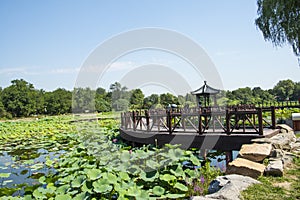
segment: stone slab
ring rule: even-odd
[[[229,163],[226,172],[226,174],[237,174],[251,177],[256,179],[257,178],[262,175],[263,175],[265,169],[265,165],[258,163],[242,158],[238,158],[233,161]]]
[[[263,144],[258,143],[255,143],[251,144],[243,144],[239,152],[240,157],[256,162],[258,162],[262,161],[268,156],[269,156],[272,150],[272,145],[269,143],[261,143]]]

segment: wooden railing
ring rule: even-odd
[[[241,105],[239,106],[214,107],[190,108],[186,109],[148,110],[144,110],[121,113],[121,128],[125,130],[152,132],[167,132],[171,134],[175,132],[196,132],[200,134],[217,133],[225,133],[229,135],[233,133],[252,133],[262,135],[264,128],[270,128],[275,129],[276,125],[275,111],[276,107],[275,106],[267,107],[256,107],[253,105]],[[271,112],[270,118],[263,118],[265,112]]]

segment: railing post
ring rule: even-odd
[[[271,106],[271,117],[272,125],[272,129],[275,129],[276,127],[276,122],[275,107],[273,106]]]
[[[201,113],[199,113],[198,120],[199,122],[198,127],[198,131],[201,136],[203,134],[202,129],[202,118]]]
[[[226,109],[226,117],[225,115],[226,121],[226,132],[229,136],[230,134],[230,127],[231,129],[230,124],[230,116],[229,111],[230,110]]]
[[[135,111],[132,111],[132,116],[133,126],[133,130],[136,131],[136,125],[137,127],[136,122],[136,115]]]
[[[258,113],[258,117],[259,129],[259,135],[263,135],[263,123],[262,112],[262,108],[258,108],[257,112],[258,111],[257,115]]]
[[[124,128],[125,122],[124,124],[125,116],[123,112],[121,112],[121,113],[121,127]]]
[[[169,134],[172,134],[172,125],[171,112],[169,109],[167,112],[167,123]]]
[[[150,119],[149,114],[148,110],[145,110],[145,114],[146,120],[147,131],[151,130],[150,129],[150,120],[149,117]]]

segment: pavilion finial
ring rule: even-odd
[[[204,85],[208,84],[207,83],[207,81],[204,81]]]

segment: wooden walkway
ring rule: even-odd
[[[183,149],[192,147],[204,149],[211,149],[227,151],[235,150],[239,150],[242,144],[251,143],[251,139],[266,137],[270,137],[280,132],[276,127],[276,122],[275,111],[289,105],[277,105],[268,107],[257,107],[250,105],[240,105],[242,106],[220,107],[207,107],[187,109],[151,110],[144,110],[121,113],[121,122],[120,133],[122,138],[133,143],[148,144],[152,144],[160,146],[167,143],[174,144],[181,144]],[[299,104],[294,104],[288,106],[300,108]]]

